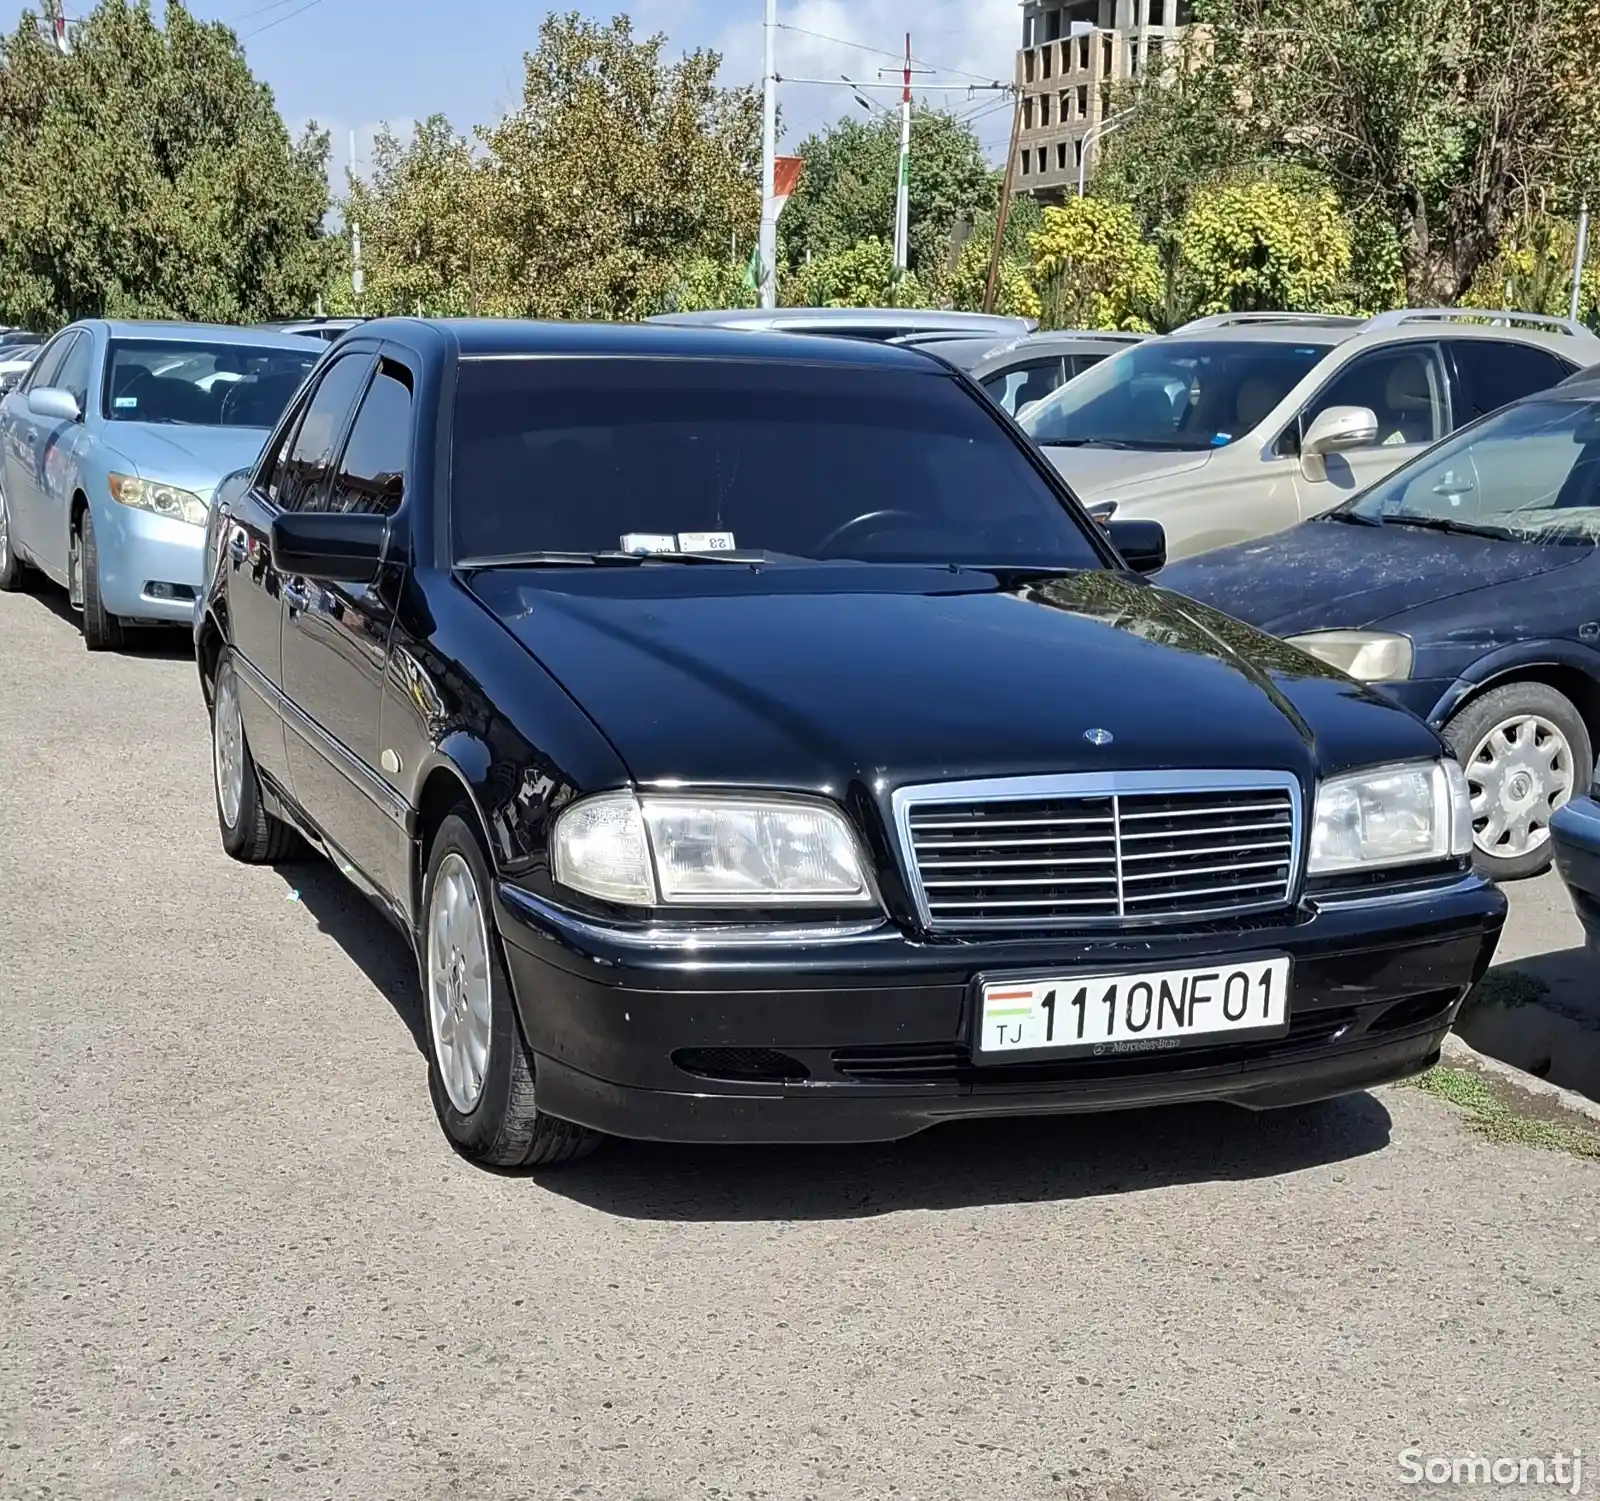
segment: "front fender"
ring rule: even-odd
[[[1555,639],[1536,639],[1518,642],[1489,653],[1473,662],[1441,695],[1428,716],[1428,723],[1440,726],[1470,697],[1499,680],[1526,668],[1557,666],[1580,670],[1600,687],[1600,652],[1574,641]]]

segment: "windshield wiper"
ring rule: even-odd
[[[1475,536],[1504,541],[1524,541],[1522,536],[1508,528],[1496,526],[1474,524],[1446,518],[1406,514],[1383,516],[1380,524],[1415,527],[1453,534]]]
[[[1341,509],[1327,513],[1325,519],[1347,524],[1357,524],[1370,527],[1381,527],[1383,522],[1353,510]]]
[[[688,552],[666,551],[639,553],[616,551],[579,552],[557,551],[535,552],[477,557],[459,560],[455,566],[464,570],[534,567],[633,567],[655,562],[682,564],[732,564],[750,566],[774,561],[774,555],[763,552]]]

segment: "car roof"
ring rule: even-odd
[[[991,330],[1025,332],[1033,326],[1031,320],[1003,315],[941,310],[877,308],[795,308],[707,310],[654,315],[645,321],[657,324],[752,329],[777,328],[803,323],[824,327],[833,325],[891,329],[910,327],[929,332],[943,330],[981,334]]]
[[[168,320],[89,320],[77,326],[99,326],[112,339],[130,338],[153,342],[206,342],[322,353],[326,346],[324,341],[264,329],[218,324],[180,322]]]
[[[1482,339],[1536,344],[1591,363],[1600,358],[1600,337],[1582,325],[1565,318],[1512,311],[1459,308],[1397,309],[1365,319],[1351,316],[1289,313],[1223,314],[1193,320],[1162,337],[1169,339],[1203,338],[1206,342],[1344,345],[1362,348],[1398,342],[1431,341],[1446,334],[1453,339]]]
[[[435,340],[461,357],[570,356],[751,360],[937,372],[941,367],[916,351],[883,343],[760,330],[741,332],[719,327],[694,327],[655,323],[591,323],[498,319],[434,319],[392,318],[365,323],[354,337],[389,338],[402,345]]]

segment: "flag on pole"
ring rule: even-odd
[[[803,166],[803,159],[797,156],[777,156],[774,165],[774,222],[779,218],[788,199],[793,193]],[[747,289],[754,289],[760,286],[762,267],[760,261],[759,239],[757,245],[747,266],[743,283]]]

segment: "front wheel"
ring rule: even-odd
[[[445,818],[431,848],[424,887],[421,973],[427,1022],[430,1091],[439,1121],[456,1148],[472,1161],[499,1168],[555,1166],[589,1155],[603,1140],[596,1132],[546,1115],[537,1108],[533,1061],[523,1038],[489,896],[492,887],[483,848],[466,807]]]
[[[1500,881],[1523,879],[1540,874],[1551,864],[1550,819],[1555,810],[1589,786],[1595,768],[1590,737],[1582,716],[1567,697],[1544,683],[1525,681],[1499,687],[1468,704],[1445,726],[1444,735],[1464,769],[1472,801],[1476,867],[1485,874]]]
[[[93,652],[119,650],[125,645],[125,629],[121,620],[106,610],[101,595],[98,551],[92,512],[85,508],[72,541],[72,555],[68,562],[73,603],[81,605],[81,627],[86,650]]]

